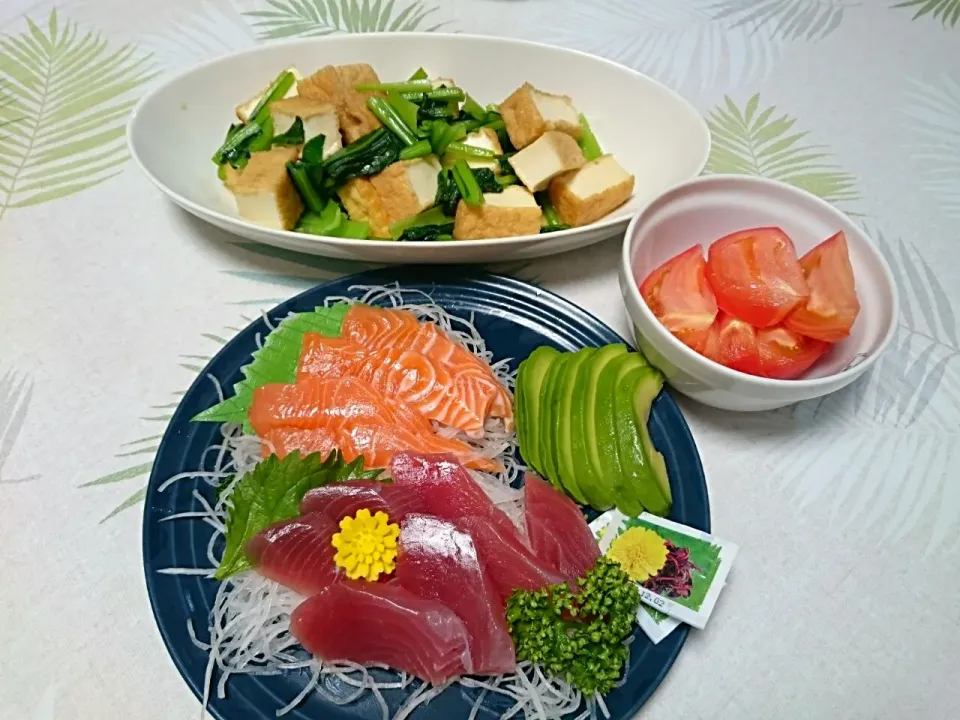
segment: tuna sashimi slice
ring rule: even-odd
[[[451,609],[437,601],[421,598],[396,584],[344,581],[303,602],[292,614],[291,629],[294,636],[308,651],[325,661],[345,660],[365,665],[380,663],[407,672],[436,685],[463,674],[472,672],[469,661],[469,634],[464,624]]]
[[[572,581],[581,576],[594,565],[601,554],[596,540],[578,506],[566,496],[536,475],[526,474],[523,491],[525,524],[532,550],[537,557],[549,563],[567,579]]]
[[[400,585],[420,597],[441,602],[455,612],[467,628],[470,639],[470,655],[473,673],[497,675],[510,672],[516,668],[514,648],[507,629],[500,596],[486,572],[470,535],[459,530],[452,523],[427,515],[410,515],[404,520],[399,537],[399,551],[396,574]]]
[[[478,515],[498,522],[501,518],[510,524],[509,518],[495,506],[484,491],[469,475],[455,456],[449,454],[421,453],[414,451],[395,454],[389,467],[394,483],[411,487],[420,497],[429,514],[445,519],[452,519],[467,515]]]
[[[547,563],[535,556],[522,540],[512,523],[507,526],[492,522],[487,518],[476,516],[467,516],[456,519],[455,523],[458,528],[470,534],[486,571],[504,604],[515,589],[538,590],[551,585],[563,583],[566,579]]]
[[[271,526],[247,542],[245,552],[259,574],[307,596],[313,595],[342,580],[344,576],[336,567],[333,559],[336,552],[331,543],[332,537],[338,530],[338,521],[321,514],[310,514]]]
[[[392,522],[401,522],[408,514],[425,512],[418,496],[406,488],[389,483],[361,481],[353,481],[332,484],[310,490],[303,498],[300,508],[302,514],[321,513],[339,522],[343,517],[355,515],[358,510],[367,507],[373,515],[378,511],[386,512]]]

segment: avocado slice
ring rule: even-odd
[[[640,433],[641,445],[650,471],[648,475],[649,480],[639,497],[649,512],[663,516],[668,514],[672,504],[672,497],[667,470],[663,456],[655,447],[649,432],[648,423],[652,405],[663,388],[663,375],[651,367],[648,372],[640,376],[633,392],[633,414]]]
[[[638,516],[644,509],[638,495],[634,492],[631,477],[630,456],[620,446],[620,436],[624,434],[620,429],[623,410],[618,411],[616,400],[621,378],[633,371],[639,371],[649,367],[640,353],[630,352],[618,355],[607,363],[598,376],[595,407],[596,411],[597,445],[604,477],[613,487],[613,501],[617,508],[626,515]],[[631,409],[631,431],[634,426]]]
[[[626,485],[626,492],[649,512],[664,515],[670,508],[669,486],[665,494],[663,483],[658,479],[653,460],[649,457],[642,438],[649,435],[646,425],[638,422],[634,404],[647,405],[647,416],[649,412],[649,406],[662,386],[662,377],[657,370],[649,367],[635,367],[619,376],[615,387],[614,410],[616,425],[618,455],[623,471],[622,479]],[[634,399],[639,394],[639,400]]]
[[[573,406],[573,440],[574,462],[582,465],[581,476],[587,478],[599,502],[593,506],[599,510],[607,510],[615,504],[614,474],[607,469],[601,457],[601,444],[598,435],[598,409],[597,394],[600,376],[609,363],[619,357],[627,354],[627,348],[623,343],[600,347],[587,364],[582,367],[578,375]]]
[[[590,468],[582,451],[578,452],[574,449],[575,437],[582,442],[582,434],[580,430],[580,413],[573,408],[578,387],[583,377],[583,371],[597,352],[597,348],[584,348],[570,355],[565,364],[562,374],[558,375],[553,392],[556,396],[558,420],[554,427],[554,433],[557,463],[561,481],[565,489],[582,504],[588,504],[599,509],[603,504],[603,495],[592,491],[596,483],[584,471]]]
[[[539,463],[539,469],[546,478],[559,489],[563,490],[556,460],[556,450],[554,446],[554,428],[558,420],[556,405],[557,396],[554,392],[558,377],[562,373],[571,353],[560,353],[550,365],[544,377],[539,396],[537,447],[537,455]]]
[[[522,457],[526,464],[541,474],[545,474],[539,452],[539,436],[541,407],[540,402],[540,394],[550,367],[561,355],[558,351],[548,346],[539,346],[519,365],[516,386],[515,407],[516,411],[518,440]]]

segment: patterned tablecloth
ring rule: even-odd
[[[640,715],[647,718],[960,718],[960,328],[960,0],[137,0],[3,1],[0,5],[0,420],[0,716],[7,718],[193,718],[198,705],[169,660],[151,616],[141,574],[140,507],[155,448],[179,396],[208,358],[258,311],[325,279],[362,269],[357,264],[292,254],[237,240],[178,211],[131,165],[123,140],[124,121],[137,98],[158,80],[217,55],[276,38],[378,30],[445,30],[530,38],[596,53],[646,72],[684,93],[707,118],[715,143],[707,171],[758,174],[802,186],[856,216],[888,258],[903,297],[898,335],[880,365],[860,383],[825,400],[758,415],[733,415],[683,403],[708,471],[715,531],[743,548],[710,627],[692,635],[672,672]],[[626,332],[615,273],[619,239],[596,248],[506,269],[559,292]]]

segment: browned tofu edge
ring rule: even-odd
[[[587,198],[581,198],[569,190],[569,185],[577,171],[573,171],[555,178],[551,183],[549,189],[549,196],[561,220],[572,227],[582,226],[595,222],[608,214],[628,200],[633,192],[636,178],[632,175],[622,182]]]
[[[461,201],[457,208],[453,235],[455,240],[497,238],[539,234],[541,225],[541,212],[539,208],[527,207],[501,207],[486,205],[472,207]]]

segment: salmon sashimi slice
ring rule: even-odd
[[[462,620],[449,608],[440,602],[419,597],[397,584],[346,581],[332,586],[298,606],[291,616],[291,632],[308,651],[325,661],[350,661],[364,665],[383,664],[408,673],[437,685],[463,674],[470,674],[469,634]]]
[[[351,375],[351,369],[362,362],[369,352],[364,347],[347,338],[325,336],[319,333],[308,332],[304,334],[301,352],[298,363],[297,380],[313,377],[334,378]]]
[[[416,433],[398,424],[384,424],[364,420],[345,423],[339,435],[340,442],[339,447],[348,461],[362,454],[367,467],[388,467],[396,454],[408,451],[418,453],[443,453],[453,455],[457,462],[473,469],[497,473],[504,468],[500,463],[484,456],[465,442],[454,439],[447,439],[431,434]]]
[[[319,452],[324,459],[337,447],[337,440],[333,433],[321,428],[307,429],[285,428],[278,428],[265,433],[262,438],[263,442],[262,452],[265,458],[274,453],[281,459],[293,452],[299,450],[302,456]]]
[[[462,372],[472,369],[487,379],[491,400],[488,412],[495,417],[502,417],[509,428],[512,424],[513,417],[511,396],[483,361],[454,340],[433,322],[419,322],[416,317],[407,311],[355,304],[347,312],[343,320],[342,335],[371,350],[393,347],[423,354],[445,367],[456,380]]]
[[[321,513],[338,522],[344,517],[356,515],[358,509],[367,508],[373,515],[378,511],[386,512],[392,522],[400,523],[410,513],[423,513],[424,509],[417,496],[406,488],[394,484],[364,481],[351,481],[331,484],[308,491],[301,502],[300,508],[301,514]]]
[[[499,594],[485,571],[471,536],[459,530],[452,523],[427,515],[408,515],[401,527],[396,575],[400,586],[421,598],[440,602],[452,610],[463,622],[469,635],[470,655],[473,673],[497,675],[513,671],[516,667],[514,647],[508,631]]]
[[[601,554],[596,540],[579,508],[572,500],[536,475],[526,473],[523,490],[525,523],[532,550],[537,557],[546,561],[568,580],[572,581],[584,575],[595,563]]]
[[[492,523],[486,518],[479,516],[467,516],[456,519],[455,526],[471,535],[487,574],[497,591],[504,606],[510,595],[517,589],[534,591],[565,582],[565,578],[546,562],[538,558],[525,543],[513,524]]]
[[[370,351],[349,339],[328,337],[315,333],[306,333],[299,362],[297,379],[348,377],[357,377],[385,396],[401,399],[429,419],[454,428],[474,437],[482,437],[484,421],[496,391],[495,383],[476,371],[470,376],[463,374],[454,379],[443,365],[422,354],[393,347]]]
[[[338,531],[338,521],[319,513],[307,515],[273,525],[249,540],[243,549],[259,574],[306,596],[317,594],[333,584],[341,581],[346,577],[337,570],[334,560],[335,550],[331,543],[333,535]]]
[[[363,419],[385,423],[395,422],[394,412],[376,392],[365,383],[355,378],[344,378],[330,379],[310,378],[295,384],[272,383],[261,386],[254,391],[249,413],[249,420],[255,432],[262,437],[271,431],[280,428],[312,429],[317,428],[329,428],[346,419]]]

